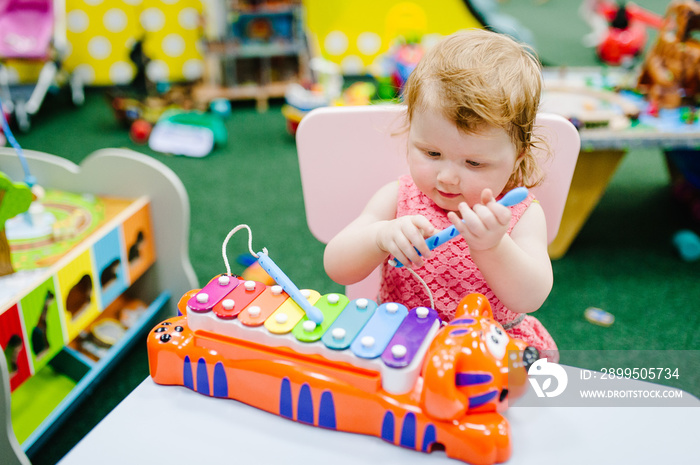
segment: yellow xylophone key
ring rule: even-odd
[[[275,334],[284,334],[289,333],[305,314],[304,310],[291,299],[287,299],[281,306],[271,314],[264,324],[268,331]],[[302,293],[313,306],[320,297],[320,293],[313,290],[302,290]]]

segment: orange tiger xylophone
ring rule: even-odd
[[[222,274],[209,282],[203,289],[190,291],[179,301],[180,316],[170,318],[153,329],[148,336],[148,353],[151,376],[157,384],[180,385],[209,396],[234,399],[275,414],[313,426],[380,437],[389,443],[425,452],[443,448],[447,456],[476,465],[505,462],[511,455],[509,425],[500,412],[506,409],[509,401],[522,395],[527,387],[527,367],[537,359],[537,351],[508,336],[500,324],[493,319],[489,303],[482,294],[470,294],[460,301],[454,321],[443,325],[434,309],[420,307],[410,310],[398,303],[378,304],[368,299],[350,300],[341,294],[320,295],[317,291],[302,291],[307,300],[324,315],[320,325],[309,319],[299,305],[278,286],[270,286]]]

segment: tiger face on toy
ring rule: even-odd
[[[502,411],[508,407],[508,401],[522,396],[527,388],[527,369],[538,357],[535,347],[526,347],[522,341],[512,339],[493,317],[491,308],[486,297],[480,294],[470,294],[462,299],[451,322],[442,328],[432,343],[425,360],[423,369],[424,383],[421,399],[421,406],[428,415],[436,419],[451,420],[463,417],[467,413]]]

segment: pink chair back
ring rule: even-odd
[[[53,0],[0,0],[0,58],[45,59],[49,52],[54,26]]]
[[[315,109],[303,118],[297,130],[296,139],[307,222],[313,235],[323,243],[328,243],[337,233],[358,216],[373,194],[381,187],[409,171],[406,162],[407,136],[405,121],[405,105],[374,105],[347,107],[327,107]],[[532,189],[545,211],[549,244],[553,241],[558,231],[580,147],[580,139],[576,128],[566,119],[557,115],[542,113],[537,116],[536,131],[544,137],[552,155],[543,166],[546,176],[544,183]],[[380,276],[377,269],[363,281],[347,287],[346,294],[351,298],[376,296]]]

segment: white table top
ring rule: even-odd
[[[180,464],[279,464],[310,464],[354,465],[368,463],[396,464],[443,463],[463,463],[447,458],[443,452],[426,454],[391,445],[376,437],[326,430],[291,421],[232,400],[211,398],[178,386],[159,386],[148,377],[61,461],[60,465],[95,463],[102,465],[157,463]],[[700,426],[700,400],[688,395],[691,407],[512,407],[506,414],[510,422],[513,452],[508,464],[606,464],[623,463],[646,464],[671,463],[675,465],[700,463],[699,441]],[[631,386],[646,387],[650,384],[630,380]],[[579,368],[565,367],[571,376]]]

